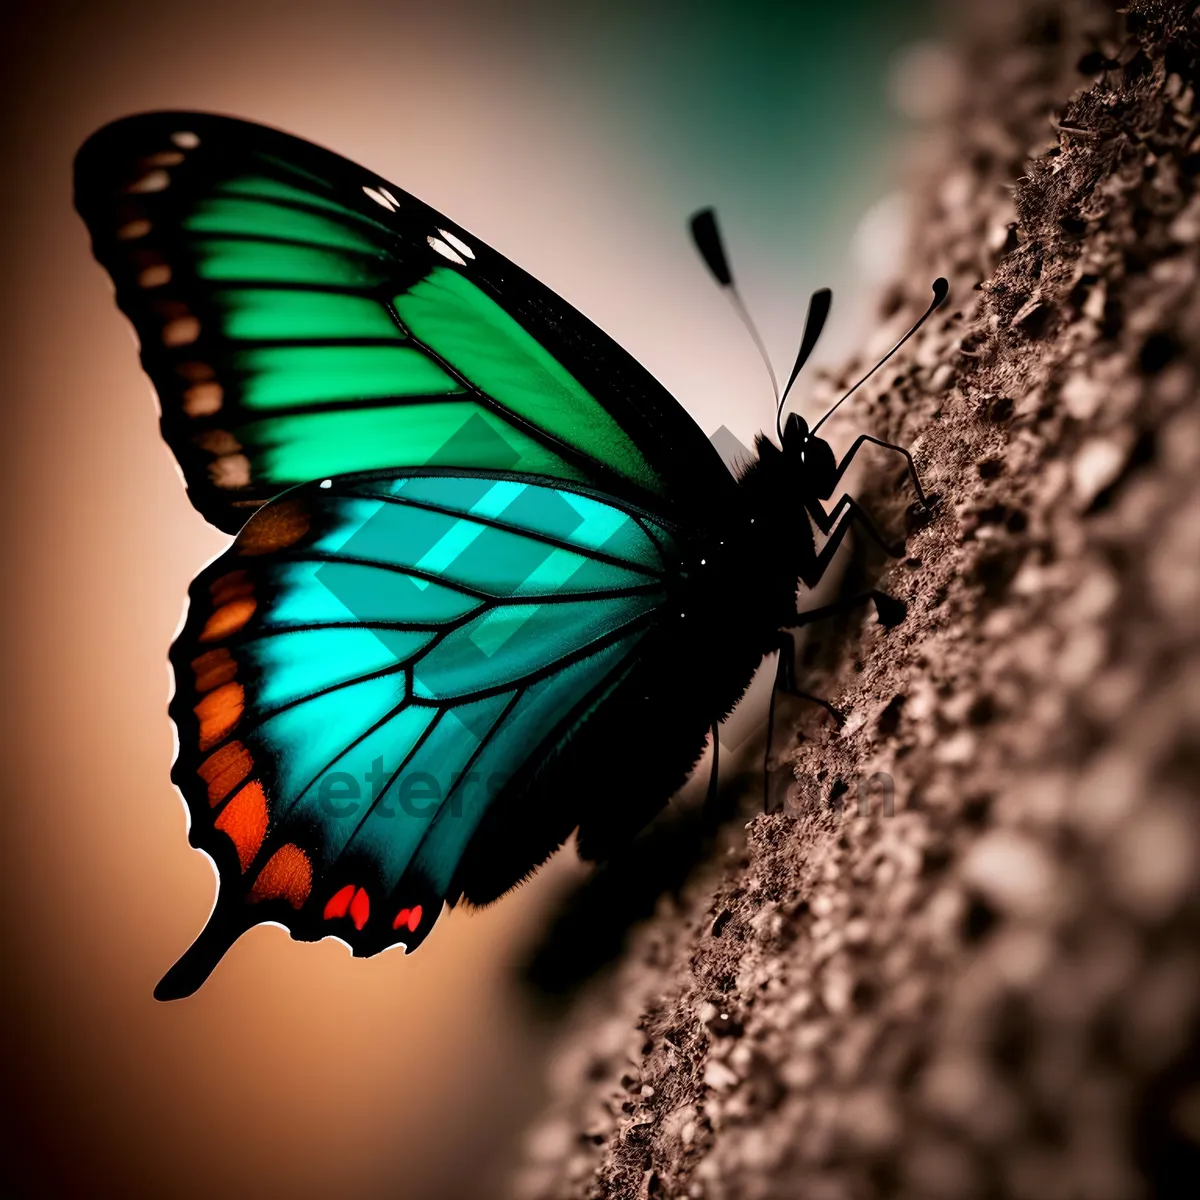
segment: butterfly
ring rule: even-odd
[[[580,313],[474,236],[400,188],[348,160],[272,128],[211,114],[158,112],[121,119],[93,134],[75,158],[75,202],[140,342],[141,361],[160,398],[162,434],[176,456],[194,507],[236,540],[191,585],[186,620],[171,649],[178,753],[171,774],[188,807],[190,841],[216,864],[219,890],[207,926],[155,989],[160,1000],[192,994],[245,929],[272,920],[300,941],[338,936],[359,956],[420,945],[446,906],[490,903],[527,877],[575,832],[581,857],[602,860],[644,826],[687,777],[764,657],[787,642],[787,631],[841,606],[799,611],[796,580],[814,586],[853,522],[879,537],[849,494],[825,509],[862,437],[842,460],[795,414],[757,441],[757,458],[735,479],[701,430],[653,377]],[[718,283],[734,288],[714,218],[701,212],[692,233]],[[830,297],[815,293],[791,385],[819,335]],[[882,621],[899,620],[902,603],[872,591]],[[819,553],[804,512],[829,536]]]

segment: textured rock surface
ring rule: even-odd
[[[617,976],[573,1014],[557,1057],[552,1106],[529,1137],[516,1191],[522,1198],[611,1197],[1112,1197],[1200,1193],[1200,890],[1200,404],[1200,211],[1196,25],[1178,4],[1023,3],[989,6],[962,35],[962,102],[924,154],[908,285],[884,301],[889,328],[925,302],[925,281],[940,269],[952,280],[952,302],[843,421],[912,446],[924,479],[943,499],[931,522],[909,516],[908,560],[890,567],[884,585],[910,601],[907,623],[888,633],[871,618],[831,633],[807,654],[807,681],[851,716],[842,731],[800,705],[784,711],[796,727],[782,762],[802,777],[785,811],[754,818],[741,841],[642,928]],[[894,529],[906,519],[899,463],[875,460],[867,506]],[[894,812],[856,786],[877,771],[895,780]]]

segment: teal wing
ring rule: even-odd
[[[137,329],[142,361],[159,395],[163,434],[180,462],[193,503],[212,522],[233,533],[258,506],[294,484],[367,469],[425,466],[517,471],[596,486],[654,509],[720,504],[734,484],[700,429],[652,377],[580,313],[478,239],[408,193],[342,157],[275,130],[233,119],[196,113],[152,113],[120,120],[92,135],[75,160],[75,201],[92,235],[94,253],[114,279],[117,301]]]
[[[247,523],[230,549],[196,578],[186,624],[171,653],[177,685],[171,713],[180,737],[174,779],[189,806],[191,843],[211,855],[220,876],[218,899],[206,931],[159,985],[160,998],[193,992],[242,930],[266,920],[279,922],[304,941],[335,934],[364,956],[398,943],[415,948],[456,893],[456,871],[488,806],[510,799],[526,768],[553,753],[628,674],[643,640],[661,620],[678,552],[671,532],[625,502],[577,487],[509,474],[427,471],[375,473],[302,486],[262,508]]]

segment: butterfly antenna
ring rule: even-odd
[[[777,405],[781,402],[777,379],[762,339],[734,283],[717,222],[715,210],[710,207],[699,211],[692,216],[689,223],[691,235],[699,253],[716,281],[727,293],[734,308],[750,335],[768,371]]]
[[[830,310],[832,297],[830,289],[822,288],[814,292],[810,299],[801,343],[795,363],[777,406],[776,422],[780,445],[783,439],[782,426],[782,412],[789,393],[797,377],[812,353],[819,339]]]
[[[948,281],[943,277],[939,277],[933,283],[932,287],[934,298],[925,312],[892,349],[836,402],[812,428],[811,433],[815,434],[820,427],[835,411],[847,399],[881,367],[894,356],[899,349],[914,335],[930,316],[945,300],[948,294]]]

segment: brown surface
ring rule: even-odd
[[[1200,210],[1195,38],[1164,4],[1135,4],[1129,18],[1097,5],[1021,3],[976,21],[961,50],[968,84],[958,114],[926,156],[908,287],[885,302],[885,316],[919,307],[927,277],[945,269],[953,299],[904,360],[844,421],[912,445],[926,480],[944,499],[932,523],[909,533],[907,562],[892,568],[886,585],[911,601],[908,622],[890,634],[870,619],[818,654],[808,681],[851,715],[840,733],[809,710],[791,709],[797,730],[787,751],[796,769],[821,782],[816,803],[752,820],[747,839],[644,927],[616,978],[589,998],[562,1039],[550,1110],[528,1137],[520,1197],[1031,1197],[1197,1195],[1200,856],[1200,414],[1195,397],[1200,351]],[[895,814],[856,812],[853,783],[879,770],[895,777]],[[898,524],[905,498],[895,463],[875,462],[873,510]],[[849,783],[844,813],[827,803]]]

